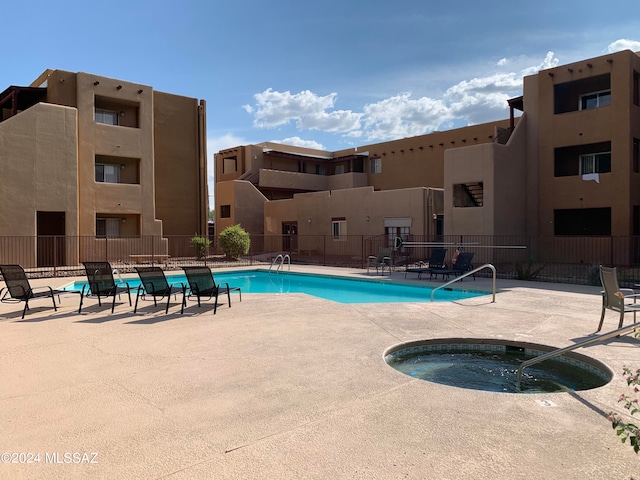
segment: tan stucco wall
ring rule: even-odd
[[[78,211],[77,186],[77,119],[75,109],[47,104],[40,104],[0,123],[0,165],[2,165],[2,185],[0,195],[0,235],[36,235],[36,211],[66,212],[66,222],[65,229],[67,235],[77,235],[78,231],[77,221]],[[32,135],[34,131],[38,132],[37,136]]]
[[[612,236],[631,235],[632,219],[632,206],[640,203],[640,174],[632,172],[632,137],[640,138],[640,108],[632,103],[633,70],[640,71],[640,57],[629,51],[623,51],[543,71],[535,77],[526,77],[524,83],[525,109],[530,116],[528,139],[530,162],[538,162],[539,194],[539,232],[543,235],[554,235],[554,209],[566,209],[612,207]],[[611,172],[598,175],[600,182],[584,181],[580,176],[554,177],[554,152],[556,148],[596,143],[611,141],[612,164]],[[554,85],[605,74],[610,74],[612,95],[611,105],[587,111],[575,111],[554,115]]]
[[[432,217],[432,213],[442,213],[433,211],[429,204],[429,196],[437,189],[417,188],[383,191],[374,191],[373,187],[359,188],[297,194],[291,199],[266,202],[264,206],[264,224],[265,234],[282,234],[282,222],[298,221],[298,235],[330,235],[332,218],[343,217],[347,220],[347,235],[384,235],[384,218],[411,218],[411,233],[417,235],[427,235],[435,233],[435,221]]]
[[[2,168],[2,187],[0,191],[0,236],[35,236],[37,232],[37,212],[65,212],[64,232],[67,236],[78,235],[77,156],[78,133],[76,109],[41,103],[5,121],[0,124],[0,164]],[[36,266],[36,242],[32,241],[30,249],[21,248],[17,251],[11,251],[11,244],[5,244],[0,254],[0,260],[20,264],[26,267]],[[66,257],[71,263],[77,258],[77,252],[67,250]]]
[[[162,219],[163,231],[164,235],[189,235],[206,233],[206,219],[208,215],[208,206],[206,169],[206,141],[198,135],[200,109],[204,110],[204,104],[201,106],[196,99],[158,92],[154,92],[153,98],[154,103],[155,214],[158,219]],[[193,207],[202,205],[201,209]]]

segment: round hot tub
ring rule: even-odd
[[[384,353],[386,363],[395,369],[409,376],[436,383],[470,389],[510,393],[545,393],[587,390],[600,387],[610,382],[613,376],[611,369],[601,362],[590,357],[572,352],[534,364],[523,369],[520,385],[516,384],[516,376],[518,368],[522,362],[557,349],[544,345],[488,339],[451,338],[416,341],[397,345],[390,348]]]

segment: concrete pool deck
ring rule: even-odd
[[[456,337],[507,339],[563,347],[590,336],[598,324],[602,304],[598,287],[498,280],[499,293],[494,304],[489,296],[448,303],[366,304],[344,305],[301,294],[269,295],[244,293],[241,303],[233,294],[231,308],[222,303],[214,317],[210,303],[200,309],[191,301],[182,316],[176,302],[165,316],[163,307],[147,300],[135,315],[123,296],[112,315],[108,306],[89,299],[78,316],[78,295],[64,295],[57,313],[49,300],[36,300],[24,320],[20,319],[23,304],[0,304],[0,451],[39,455],[39,463],[0,463],[0,478],[302,479],[640,479],[640,457],[620,442],[603,413],[621,409],[616,400],[627,387],[620,374],[624,365],[640,369],[640,341],[629,335],[576,351],[605,362],[616,373],[612,382],[598,389],[569,393],[537,394],[506,394],[470,390],[411,379],[386,365],[382,353],[391,346],[411,340]],[[292,266],[293,270],[367,277],[363,270]],[[65,286],[70,278],[32,279],[32,285]],[[465,279],[461,286],[490,290],[490,279]],[[617,328],[617,313],[607,312],[604,332]],[[404,272],[395,272],[393,278],[404,279]]]

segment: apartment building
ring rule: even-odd
[[[444,152],[457,146],[491,144],[501,133],[509,128],[509,119],[442,132],[368,145],[334,152],[328,152],[272,143],[241,146],[221,151],[215,155],[216,229],[220,231],[229,225],[240,224],[248,231],[255,234],[333,235],[337,237],[345,235],[437,235],[443,232],[443,218]]]
[[[322,233],[328,235],[345,230],[350,235],[379,235],[394,232],[404,235],[512,235],[553,238],[550,249],[566,252],[574,239],[587,237],[606,243],[613,236],[630,239],[610,257],[614,263],[625,264],[640,261],[640,249],[634,236],[640,236],[640,55],[627,50],[552,68],[524,78],[523,96],[509,100],[510,119],[335,152],[316,151],[266,143],[224,150],[215,155],[217,225],[221,228],[238,222],[253,233]],[[602,260],[583,256],[568,261],[595,262]]]
[[[47,70],[28,87],[10,86],[0,96],[0,163],[3,173],[0,194],[0,236],[26,236],[34,238],[33,244],[3,260],[34,266],[75,264],[99,253],[107,237],[112,243],[122,239],[122,254],[171,254],[165,236],[206,234],[208,217],[206,159],[206,106],[204,101],[155,91],[152,87],[86,73],[75,73],[59,70]],[[57,241],[55,250],[44,248],[52,236],[66,237],[67,241]],[[130,238],[153,238],[151,242],[131,242]],[[11,254],[5,249],[3,256]]]

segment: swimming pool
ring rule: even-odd
[[[262,270],[244,270],[232,272],[213,272],[217,283],[227,282],[232,287],[240,287],[243,293],[274,294],[303,293],[344,304],[370,303],[430,302],[432,289],[427,286],[412,285],[390,281],[387,277],[383,279],[358,279],[327,275],[287,272],[272,273]],[[447,302],[487,295],[487,292],[463,290],[441,290],[436,291],[434,301]],[[80,291],[87,282],[81,281],[64,286],[64,290]],[[187,282],[184,275],[170,275],[166,276],[169,283]],[[124,278],[132,288],[137,288],[140,283],[137,277]]]

